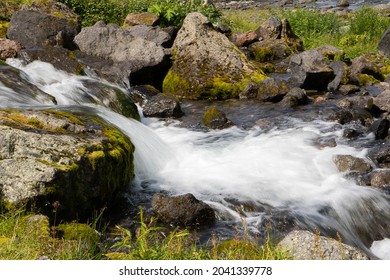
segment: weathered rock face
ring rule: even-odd
[[[290,256],[295,260],[367,260],[368,258],[366,254],[359,250],[351,246],[344,244],[339,241],[321,236],[317,236],[311,232],[305,231],[293,231],[286,236],[278,245],[282,250],[286,250]]]
[[[325,46],[310,50],[291,56],[290,61],[292,78],[291,76],[290,82],[293,86],[302,88],[308,90],[326,90],[329,84],[335,77],[334,71],[329,65],[329,63],[340,58],[344,55],[343,51],[331,46]]]
[[[182,27],[179,31],[173,46],[173,65],[164,80],[163,89],[164,93],[170,94],[190,99],[225,99],[237,97],[245,88],[251,80],[257,83],[266,78],[260,71],[256,71],[253,65],[249,63],[243,54],[222,34],[215,30],[206,17],[199,13],[189,13],[185,19]]]
[[[2,89],[2,93],[0,96],[0,101],[2,100],[2,96],[6,96],[5,101],[14,100],[15,103],[19,103],[33,104],[37,102],[44,104],[55,104],[56,100],[51,96],[37,88],[36,86],[31,83],[26,79],[26,75],[21,71],[9,65],[0,63],[0,88]],[[24,93],[24,96],[19,95],[15,94],[15,91]],[[3,84],[6,88],[2,88]],[[7,104],[2,103],[3,106]]]
[[[161,88],[162,78],[169,67],[169,60],[162,46],[156,43],[140,37],[135,36],[136,31],[120,27],[112,24],[107,25],[101,21],[92,26],[84,28],[81,31],[75,38],[75,42],[81,51],[96,58],[101,58],[96,60],[102,64],[90,62],[87,60],[81,60],[88,65],[92,64],[93,68],[98,68],[98,72],[103,71],[110,72],[112,68],[117,68],[118,75],[122,75],[117,80],[130,80],[131,85],[148,84]],[[111,66],[107,65],[107,61],[111,61]],[[105,71],[104,67],[109,67]]]
[[[188,194],[174,197],[170,197],[162,194],[154,194],[152,201],[152,205],[153,209],[157,216],[162,222],[176,226],[191,227],[197,227],[211,225],[215,220],[215,214],[212,208],[205,203],[195,198],[192,194]]]
[[[13,58],[16,57],[17,53],[22,47],[18,42],[12,40],[0,38],[0,60],[5,60],[9,58]]]
[[[21,43],[24,48],[39,48],[43,45],[56,45],[61,44],[64,48],[74,49],[73,39],[80,30],[80,25],[77,15],[64,5],[53,1],[47,5],[45,9],[31,7],[15,12],[12,16],[10,24],[7,31],[7,38]],[[60,41],[57,36],[61,37]]]
[[[0,112],[0,195],[2,202],[13,203],[24,201],[32,202],[38,207],[48,211],[53,210],[45,208],[45,203],[59,201],[61,205],[61,217],[73,219],[90,216],[94,209],[99,209],[109,204],[115,195],[126,189],[133,176],[133,146],[128,137],[96,116],[85,114],[81,117],[75,114],[59,111],[7,110]]]
[[[357,158],[350,155],[336,155],[332,158],[337,167],[340,172],[349,172],[353,171],[361,173],[369,172],[372,168],[370,164],[365,160],[361,158]]]

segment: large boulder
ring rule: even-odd
[[[111,24],[106,25],[103,21],[99,21],[93,26],[83,28],[80,33],[76,36],[74,41],[82,52],[93,57],[95,61],[88,59],[80,59],[80,61],[93,69],[97,69],[96,73],[105,72],[111,73],[114,68],[118,77],[111,79],[114,82],[129,80],[132,85],[149,84],[161,89],[162,80],[164,75],[170,66],[169,61],[169,57],[163,47],[155,42],[148,40],[148,38],[139,37],[135,31],[130,29],[118,27],[117,25]],[[77,59],[81,57],[76,54]]]
[[[81,26],[77,15],[63,4],[51,0],[48,4],[41,7],[32,6],[23,8],[13,14],[7,32],[7,38],[14,40],[22,44],[23,48],[39,48],[43,45],[58,45],[59,43],[66,48],[73,49],[74,47],[73,39],[80,30]]]
[[[343,57],[344,52],[332,46],[323,46],[318,48],[302,52],[303,53],[296,54],[290,57],[290,66],[291,74],[290,83],[295,87],[300,87],[307,90],[326,90],[329,84],[335,77],[334,71],[329,65],[332,61],[336,61]]]
[[[278,245],[278,247],[287,252],[288,255],[295,260],[367,260],[368,258],[366,254],[358,249],[342,243],[341,241],[317,235],[307,231],[295,230],[288,234]]]
[[[353,84],[360,86],[377,83],[384,80],[390,73],[390,61],[385,57],[379,54],[371,53],[363,55],[352,60],[352,63],[349,69],[349,82]]]
[[[48,110],[44,111],[24,110],[2,110],[0,115],[0,201],[6,205],[22,202],[29,202],[48,213],[53,209],[44,205],[58,200],[61,205],[58,215],[62,218],[77,219],[82,219],[91,215],[94,210],[108,206],[115,196],[126,189],[134,174],[133,155],[134,148],[129,138],[94,114],[83,113],[72,113],[61,111]]]
[[[153,209],[157,216],[162,222],[176,226],[189,227],[198,227],[211,225],[215,220],[215,214],[213,209],[205,203],[195,198],[192,194],[188,194],[172,197],[158,193],[153,196],[152,203]]]
[[[189,99],[225,99],[238,97],[239,95],[251,81],[257,83],[265,78],[264,74],[247,61],[245,55],[234,46],[226,36],[215,30],[210,21],[203,15],[195,12],[187,15],[181,28],[178,33],[173,45],[173,64],[166,77],[163,84],[163,92],[169,94]]]

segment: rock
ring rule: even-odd
[[[336,121],[340,123],[341,124],[345,124],[349,123],[353,121],[353,115],[349,110],[343,109],[342,109],[333,114],[329,116],[329,120],[334,121]]]
[[[378,54],[367,54],[356,58],[352,60],[352,63],[349,69],[349,82],[356,85],[361,86],[375,83],[379,83],[380,81],[384,81],[386,75],[387,69],[389,66],[386,61],[385,57]]]
[[[140,13],[131,13],[127,15],[124,24],[125,27],[129,26],[144,25],[149,26],[153,26],[157,25],[157,21],[159,20],[159,17],[155,14],[147,12],[142,12]]]
[[[336,6],[339,7],[345,8],[350,6],[348,5],[350,5],[348,0],[340,0],[337,4]]]
[[[245,47],[259,40],[257,33],[253,31],[249,31],[242,34],[236,34],[233,36],[235,42],[238,47]]]
[[[390,112],[390,90],[386,90],[382,92],[375,97],[373,99],[373,104],[381,110],[381,111]]]
[[[202,121],[205,126],[212,129],[222,129],[230,127],[233,125],[231,121],[227,119],[225,113],[216,108],[212,108],[207,110],[204,114]]]
[[[138,86],[132,86],[130,89],[130,93],[134,101],[140,105],[141,106],[142,106],[149,100],[154,96],[155,96],[161,93],[161,92],[157,90],[157,89],[150,85],[142,85]]]
[[[367,254],[351,246],[344,244],[337,240],[321,236],[319,236],[307,231],[296,230],[289,233],[278,245],[278,247],[287,252],[293,260],[368,260]]]
[[[128,185],[134,174],[133,155],[134,148],[128,137],[98,117],[87,112],[77,113],[49,110],[44,111],[26,110],[6,110],[0,112],[0,201],[8,203],[28,202],[44,213],[51,214],[53,209],[47,202],[59,201],[61,205],[58,209],[58,216],[62,219],[84,219],[91,216],[94,211],[110,205],[116,196],[127,189]]]
[[[117,80],[130,80],[130,84],[134,85],[145,84],[151,84],[157,88],[161,88],[163,78],[170,65],[169,58],[166,54],[164,48],[156,43],[140,37],[135,37],[136,32],[134,30],[138,30],[143,27],[138,27],[133,30],[119,27],[113,24],[106,25],[101,21],[92,26],[83,28],[79,34],[75,37],[75,42],[82,52],[95,58],[95,61],[91,61],[88,57],[81,62],[91,64],[100,71],[105,72],[110,72],[112,68],[116,68],[118,75],[122,75]]]
[[[0,38],[0,60],[4,60],[4,61],[9,58],[13,58],[16,57],[18,51],[22,48],[21,44],[15,41],[7,39],[4,39]]]
[[[249,53],[251,58],[259,62],[264,62],[278,60],[286,58],[292,54],[293,54],[292,50],[284,40],[278,39],[276,40],[271,40],[256,42],[251,44],[248,48]]]
[[[348,72],[348,68],[346,64],[344,62],[340,61],[334,61],[329,64],[329,67],[333,70],[335,77],[327,86],[327,90],[331,92],[335,92],[340,86],[346,84],[348,80],[347,76]]]
[[[6,95],[6,100],[14,100],[17,105],[24,102],[27,104],[36,104],[38,100],[39,104],[56,104],[55,98],[44,92],[27,80],[27,75],[21,71],[9,65],[0,63],[0,88],[2,92],[0,96],[1,101],[1,95]],[[24,96],[17,95],[16,92],[23,92]],[[3,106],[7,105],[9,106],[13,104],[2,103]],[[6,87],[2,87],[3,84]]]
[[[372,169],[371,165],[364,159],[363,158],[359,158],[349,155],[336,155],[332,158],[337,167],[340,172],[352,172],[352,171],[361,173],[365,173],[371,171]]]
[[[258,86],[258,91],[257,96],[256,98],[264,102],[277,102],[281,101],[288,91],[288,88],[285,82],[281,80],[278,80],[273,78],[269,78],[260,82]]]
[[[346,95],[353,94],[359,92],[360,88],[360,87],[356,85],[352,85],[348,84],[349,85],[344,85],[340,86],[339,91],[342,95]]]
[[[292,88],[286,95],[281,102],[282,105],[288,107],[296,107],[300,105],[305,105],[307,104],[309,100],[305,90],[300,88]]]
[[[45,45],[58,45],[58,40],[57,35],[60,34],[61,40],[61,46],[70,49],[74,49],[73,39],[80,30],[81,26],[79,22],[78,16],[63,4],[52,1],[44,7],[37,8],[31,7],[27,7],[14,13],[11,18],[10,24],[7,31],[7,38],[21,43],[24,48],[39,48]]]
[[[276,17],[272,17],[264,23],[255,31],[258,37],[262,41],[250,46],[250,52],[253,57],[257,60],[261,62],[282,59],[287,57],[296,52],[303,51],[303,45],[302,41],[294,34],[289,23],[286,19],[281,20]]]
[[[138,111],[138,109],[133,100],[129,92],[127,92],[120,88],[112,86],[106,83],[97,80],[86,78],[81,81],[85,88],[85,96],[79,98],[85,98],[87,102],[109,108],[113,111],[126,117],[132,118],[140,121],[140,117]]]
[[[185,98],[190,99],[221,99],[236,98],[247,86],[251,81],[258,83],[265,78],[264,74],[257,71],[255,66],[248,62],[244,55],[230,42],[228,38],[214,29],[212,25],[206,17],[199,13],[190,13],[186,17],[182,26],[178,33],[173,45],[173,64],[164,80],[163,89],[163,93]]]
[[[379,53],[388,57],[389,59],[390,57],[390,26],[383,35],[379,42],[377,49]],[[389,10],[390,12],[390,9]]]
[[[215,214],[213,209],[205,203],[195,198],[192,194],[188,194],[172,197],[157,193],[153,196],[152,205],[154,211],[159,219],[163,222],[174,226],[189,227],[195,227],[208,226],[214,223],[215,219]]]
[[[375,121],[374,122],[370,127],[370,131],[374,133],[376,141],[377,140],[385,139],[388,135],[388,134],[390,127],[390,121],[386,119],[379,119]]]
[[[72,52],[64,48],[57,46],[43,46],[45,47],[30,49],[24,49],[18,52],[18,58],[22,60],[26,65],[36,60],[38,60],[52,64],[56,68],[70,73],[79,75],[84,74],[84,70],[82,65],[76,60]]]
[[[390,169],[383,169],[385,170],[380,170],[374,171],[371,177],[371,186],[378,188],[385,189],[390,187]]]
[[[174,27],[161,28],[158,26],[155,27],[143,25],[136,25],[138,26],[129,27],[128,29],[129,33],[128,35],[145,39],[145,40],[150,41],[155,43],[159,46],[161,46],[165,48],[169,48],[172,47],[177,31]]]
[[[154,96],[153,96],[146,101],[142,107],[143,109],[143,114],[145,117],[168,118],[172,117],[175,118],[179,118],[185,114],[181,111],[180,103],[176,99],[172,97],[165,96],[160,93]]]
[[[328,88],[328,84],[334,80],[335,76],[333,69],[330,67],[329,63],[343,57],[343,51],[331,46],[324,46],[318,48],[302,52],[303,53],[296,54],[290,57],[290,68],[292,76],[289,81],[293,86],[303,88],[307,90],[318,90],[323,91]]]
[[[350,139],[352,139],[357,137],[361,135],[362,133],[359,131],[355,129],[350,128],[346,128],[345,130],[344,128],[343,134],[343,138]]]
[[[376,164],[381,168],[390,168],[390,142],[386,142],[381,145],[376,147],[369,150],[368,154],[368,158],[369,158]]]

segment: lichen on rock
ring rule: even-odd
[[[226,99],[238,97],[240,94],[252,80],[257,83],[266,78],[264,74],[248,61],[243,53],[229,41],[227,37],[215,30],[212,25],[206,17],[199,13],[189,13],[186,18],[181,29],[180,29],[173,45],[173,64],[164,80],[163,87],[163,92],[169,94],[188,99]]]

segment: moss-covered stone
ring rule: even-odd
[[[56,227],[57,232],[60,237],[66,240],[75,240],[80,241],[87,242],[91,244],[96,244],[100,241],[100,237],[99,233],[90,227],[89,225],[80,223],[68,223],[66,224],[61,224]]]
[[[9,25],[9,22],[6,22],[0,21],[0,38],[6,38],[7,29]]]

